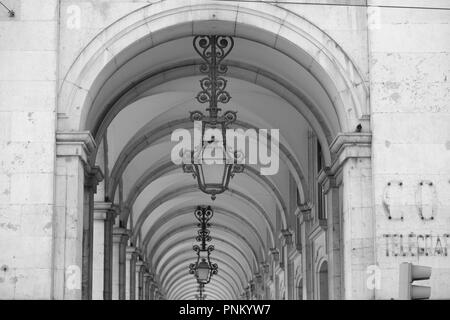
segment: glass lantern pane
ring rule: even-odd
[[[198,270],[198,279],[201,283],[205,283],[208,280],[209,270],[205,270],[202,269]]]
[[[213,164],[209,165],[205,164],[201,166],[202,171],[203,181],[206,187],[209,185],[213,185],[220,186],[222,185],[224,179],[225,169],[225,165],[223,164]]]
[[[208,280],[209,272],[210,272],[208,264],[205,262],[201,262],[198,266],[197,271],[198,281],[202,283],[204,283]]]

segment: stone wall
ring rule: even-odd
[[[28,0],[14,1],[10,0],[3,2],[16,12],[15,17],[8,17],[7,11],[1,8],[0,15],[0,211],[0,298],[24,298],[47,299],[51,298],[52,268],[53,195],[55,156],[56,90],[58,50],[58,0]]]
[[[398,266],[403,261],[432,266],[432,298],[450,298],[450,167],[450,29],[450,11],[391,9],[376,9],[289,5],[282,6],[309,20],[323,30],[338,43],[357,67],[370,89],[371,130],[373,134],[372,147],[372,174],[373,192],[369,195],[362,192],[361,197],[374,197],[376,245],[375,264],[380,267],[381,282],[374,290],[374,298],[384,299],[397,298]],[[150,1],[10,0],[3,2],[17,13],[12,19],[6,11],[0,11],[0,256],[0,298],[54,298],[52,289],[53,259],[52,255],[54,223],[55,138],[58,89],[62,79],[83,48],[103,29],[130,12],[148,4]],[[426,1],[429,6],[445,6],[446,0]],[[360,285],[368,280],[367,276],[355,279]],[[403,1],[403,5],[411,5],[412,1]],[[413,5],[420,5],[423,1],[415,1]]]
[[[450,12],[430,10],[393,10],[381,9],[380,25],[372,30],[369,35],[370,59],[371,116],[373,135],[373,173],[376,221],[377,262],[381,269],[381,286],[377,292],[377,298],[397,298],[398,288],[394,284],[398,283],[398,265],[404,261],[433,267],[431,280],[432,298],[450,298],[450,257],[448,253],[450,226],[450,81]],[[447,1],[432,1],[426,5],[447,5]]]

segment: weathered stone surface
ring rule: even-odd
[[[405,261],[432,266],[432,298],[450,297],[450,78],[450,20],[448,11],[284,4],[223,2],[200,0],[133,1],[71,0],[8,0],[4,2],[17,12],[13,19],[2,9],[0,18],[0,299],[81,299],[82,252],[84,215],[90,209],[85,192],[85,177],[96,163],[106,175],[96,191],[95,202],[109,201],[120,206],[121,215],[116,218],[113,243],[105,245],[105,221],[98,211],[93,227],[93,297],[103,299],[105,256],[112,256],[112,299],[129,298],[132,289],[137,299],[145,274],[144,298],[163,297],[167,292],[149,285],[153,257],[145,257],[146,268],[134,267],[128,246],[143,248],[143,257],[153,249],[162,260],[182,256],[191,245],[172,251],[161,245],[162,230],[146,243],[146,232],[185,202],[194,205],[186,195],[156,206],[138,232],[133,228],[150,201],[167,192],[167,185],[177,180],[177,188],[188,189],[192,181],[177,172],[169,174],[146,189],[132,189],[145,171],[143,167],[165,160],[161,154],[170,148],[159,139],[151,149],[147,146],[150,136],[140,142],[148,149],[135,161],[130,158],[120,177],[109,177],[124,146],[145,125],[164,126],[177,118],[184,105],[195,106],[193,85],[181,87],[176,78],[196,84],[198,72],[194,53],[186,50],[193,34],[209,32],[232,35],[242,44],[230,56],[235,76],[249,76],[230,80],[230,89],[241,90],[233,101],[245,121],[270,126],[278,116],[280,128],[300,114],[302,128],[286,126],[282,141],[293,154],[283,154],[283,161],[292,161],[280,169],[268,191],[281,194],[275,201],[264,189],[237,176],[231,185],[238,191],[250,195],[260,207],[251,204],[237,205],[237,192],[218,204],[249,215],[240,221],[224,214],[221,240],[238,239],[237,248],[224,249],[255,261],[232,265],[229,278],[238,278],[230,291],[249,292],[241,283],[259,262],[269,269],[263,274],[266,290],[257,293],[269,298],[299,297],[290,280],[300,287],[304,298],[318,298],[317,267],[328,258],[329,268],[343,268],[342,273],[330,269],[330,297],[369,299],[397,298],[398,265]],[[315,184],[318,173],[311,155],[317,149],[305,147],[311,140],[307,130],[314,131],[324,147],[327,171],[326,209],[334,217],[328,225],[317,220],[320,191]],[[95,122],[118,92],[152,73],[157,74],[129,92],[123,105],[133,104],[126,110],[106,115],[107,129]],[[280,239],[281,230],[301,233],[298,253],[289,252]],[[129,208],[122,207],[131,189],[142,193]],[[381,278],[374,288],[368,284],[370,270],[379,270]],[[292,176],[294,162],[310,190],[303,190],[299,176]],[[293,213],[300,205],[310,208],[297,221]],[[427,1],[429,6],[446,6],[446,0]],[[270,261],[269,248],[284,261]],[[99,141],[97,124],[107,138]],[[227,235],[231,229],[246,239]],[[283,120],[283,107],[292,109]],[[258,112],[251,113],[252,104],[258,105]],[[117,183],[117,189],[110,192],[111,182]],[[145,98],[155,104],[140,104]],[[100,145],[96,159],[90,158]],[[270,100],[273,108],[263,109]],[[150,112],[158,114],[147,121]],[[252,228],[258,232],[244,234]]]

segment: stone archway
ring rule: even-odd
[[[339,186],[333,182],[341,174],[347,192],[351,193],[360,187],[355,180],[347,180],[347,174],[362,166],[363,171],[370,166],[370,126],[365,117],[368,113],[367,96],[363,81],[356,68],[348,57],[333,40],[313,24],[285,9],[266,4],[256,10],[244,5],[238,8],[234,5],[203,1],[186,6],[183,1],[161,1],[132,12],[100,33],[79,55],[64,78],[60,92],[57,144],[57,198],[62,200],[58,205],[72,223],[63,230],[59,230],[57,237],[64,240],[65,248],[55,252],[55,263],[60,268],[54,279],[56,296],[63,298],[79,297],[80,291],[66,288],[68,264],[81,266],[85,274],[90,274],[89,258],[92,248],[93,190],[102,177],[95,165],[95,155],[107,127],[122,108],[134,101],[133,91],[139,85],[157,85],[150,81],[179,67],[189,67],[186,62],[173,57],[172,61],[150,69],[145,74],[137,73],[127,79],[131,86],[119,86],[114,80],[145,52],[159,49],[195,34],[207,32],[212,23],[223,34],[230,34],[241,39],[245,44],[267,47],[268,53],[281,55],[310,74],[317,86],[328,97],[329,103],[321,105],[313,102],[304,92],[295,92],[286,85],[275,84],[283,74],[261,68],[257,73],[262,75],[257,84],[275,92],[282,92],[293,101],[297,99],[304,103],[297,109],[314,130],[323,148],[328,170],[323,182],[332,190]],[[242,61],[236,61],[236,74],[248,72],[253,66],[245,66],[244,56]],[[364,135],[351,133],[358,123],[362,123]],[[345,206],[347,211],[359,207],[349,199]],[[336,200],[330,191],[327,199],[333,207]],[[302,196],[303,202],[312,201],[303,192]],[[195,62],[192,70],[185,75],[195,75]],[[113,53],[111,58],[105,58],[105,53]],[[89,287],[90,275],[85,281]],[[175,72],[174,78],[182,76]],[[300,185],[298,174],[296,184]],[[350,158],[353,166],[348,165]],[[111,90],[117,93],[110,95]]]
[[[257,10],[245,5],[225,4],[212,1],[194,1],[187,6],[184,1],[160,1],[137,10],[123,17],[120,22],[113,24],[97,35],[94,39],[78,56],[64,78],[60,91],[60,117],[58,121],[58,131],[75,130],[90,130],[95,132],[98,125],[98,116],[105,114],[100,110],[92,112],[98,92],[112,74],[137,53],[171,40],[196,34],[207,33],[212,24],[220,25],[221,34],[228,34],[271,46],[303,65],[310,65],[309,71],[313,73],[329,95],[335,94],[341,98],[334,101],[340,124],[340,130],[344,132],[353,130],[358,121],[364,121],[364,116],[368,114],[367,91],[357,69],[345,52],[325,33],[307,20],[285,9],[268,4],[261,4]],[[104,52],[115,53],[109,60],[104,58]],[[244,30],[258,30],[259,36]],[[99,101],[104,108],[110,105]],[[96,116],[87,119],[89,112]],[[142,43],[150,36],[150,41],[146,44]],[[279,30],[276,35],[273,30]],[[169,27],[172,31],[167,33]],[[265,12],[271,12],[270,16]]]

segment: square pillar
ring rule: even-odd
[[[303,293],[304,300],[313,300],[313,289],[314,285],[313,280],[313,262],[311,241],[309,239],[309,234],[311,229],[312,221],[312,214],[311,212],[312,208],[311,204],[305,204],[300,206],[300,222],[302,250],[302,259],[301,257],[302,265]]]
[[[154,281],[150,292],[151,293],[150,300],[162,300],[163,298],[162,292],[160,291],[158,285]]]
[[[83,231],[83,250],[82,273],[82,300],[92,300],[93,269],[93,249],[94,245],[93,241],[94,235],[94,193],[96,192],[96,188],[99,182],[103,180],[103,175],[99,167],[95,166],[85,170],[84,189],[84,198]]]
[[[134,300],[135,288],[135,259],[136,261],[135,254],[136,249],[135,247],[127,246],[126,248],[125,267],[125,299],[128,300]]]
[[[139,300],[145,300],[145,280],[144,275],[146,272],[146,266],[144,261],[144,264],[141,266],[139,274]]]
[[[107,212],[107,220],[105,221],[105,225],[104,256],[104,300],[112,300],[113,282],[113,235],[114,223],[119,211],[117,205],[112,205],[110,209]]]
[[[329,300],[337,300],[342,299],[342,283],[343,279],[342,275],[341,250],[341,224],[340,222],[342,213],[341,208],[341,204],[339,198],[339,185],[335,177],[330,173],[330,169],[327,167],[322,172],[319,178],[325,198],[325,207],[327,219],[327,237],[328,267]]]
[[[158,288],[156,284],[153,280],[150,281],[149,292],[149,300],[156,300],[155,298],[156,292]]]
[[[125,232],[121,238],[121,241],[119,245],[119,300],[126,300],[127,273],[126,262],[127,253],[126,249],[128,244],[129,234],[129,230],[125,230]]]
[[[284,260],[285,272],[284,271],[285,279],[285,286],[287,291],[286,294],[287,300],[294,300],[294,268],[293,263],[289,259],[289,255],[292,249],[293,245],[293,233],[289,230],[281,230],[282,240],[282,244],[284,252],[283,256]]]
[[[94,202],[94,221],[93,258],[93,299],[98,300],[111,300],[111,289],[112,241],[112,227],[114,219],[116,215],[113,204],[109,202]]]
[[[344,279],[344,299],[359,299],[366,300],[375,298],[375,290],[367,287],[368,267],[375,264],[375,242],[374,236],[375,220],[373,208],[371,153],[371,135],[367,133],[345,133],[337,136],[330,146],[331,151],[336,159],[332,165],[330,172],[336,176],[342,177],[342,228],[342,249],[343,263],[342,267]]]
[[[257,295],[256,294],[256,285],[254,280],[253,279],[249,281],[249,288],[250,296],[250,300],[256,300]]]
[[[269,280],[270,282],[269,275],[270,267],[268,263],[262,262],[260,263],[260,267],[262,271],[261,279],[262,283],[261,289],[262,291],[262,300],[269,300]]]
[[[143,289],[144,293],[143,296],[143,300],[150,300],[150,293],[152,278],[151,274],[145,271],[143,277],[144,281],[143,285],[144,283]]]
[[[143,267],[144,263],[143,261],[139,260],[137,260],[135,264],[135,300],[142,300],[141,291],[142,293],[142,283],[141,268]]]
[[[264,296],[264,278],[262,274],[260,273],[256,273],[255,276],[255,300],[262,300],[264,299],[263,294]],[[261,271],[263,272],[262,269]]]
[[[56,200],[55,205],[54,242],[53,254],[54,258],[53,273],[53,299],[82,299],[82,294],[83,240],[85,213],[84,203],[85,199],[85,171],[89,171],[88,157],[96,148],[95,142],[89,132],[56,132],[56,166],[55,189]]]
[[[125,289],[124,285],[125,279],[125,250],[126,242],[128,239],[128,234],[126,229],[122,228],[114,227],[113,230],[113,237],[112,260],[112,300],[124,300],[125,296]]]

